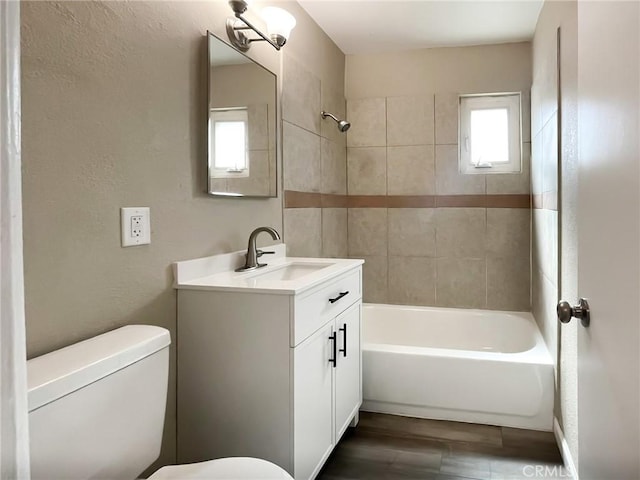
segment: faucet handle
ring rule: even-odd
[[[265,251],[258,249],[256,252],[258,258],[262,256],[262,255],[269,254],[274,254],[277,252],[273,251]]]

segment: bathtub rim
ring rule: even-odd
[[[366,342],[363,334],[362,345],[362,350],[412,355],[432,355],[453,358],[479,359],[500,362],[510,362],[528,364],[555,365],[536,321],[531,312],[505,311],[496,310],[453,308],[446,307],[402,305],[371,303],[362,303],[363,321],[363,333],[366,328],[366,314],[367,308],[376,307],[386,309],[415,310],[426,311],[451,311],[461,313],[471,313],[487,315],[492,313],[508,315],[516,315],[532,325],[534,337],[534,346],[527,350],[516,352],[502,352],[461,349],[452,349],[433,347],[397,345],[389,343],[380,343]]]

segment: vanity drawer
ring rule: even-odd
[[[292,347],[297,345],[325,323],[345,310],[361,297],[362,292],[361,285],[361,267],[346,273],[339,277],[317,287],[308,293],[294,299],[291,343]]]

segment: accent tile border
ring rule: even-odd
[[[285,208],[348,208],[347,196],[339,194],[323,194],[315,192],[303,192],[288,190],[284,190],[284,198]]]
[[[315,192],[302,192],[288,190],[284,191],[284,208],[423,208],[456,207],[505,208],[520,208],[527,209],[531,208],[531,196],[527,194],[480,195],[443,195],[439,196],[423,195],[390,196],[382,195],[354,195],[350,196],[337,194],[322,194]]]

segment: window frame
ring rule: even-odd
[[[521,92],[499,93],[464,95],[459,96],[459,136],[458,140],[459,148],[459,172],[463,174],[481,174],[522,173],[522,119]],[[475,110],[492,109],[506,108],[508,113],[508,140],[509,162],[477,165],[471,163],[469,140],[471,136],[471,112]]]
[[[213,160],[213,164],[210,167],[210,176],[213,178],[241,178],[250,176],[249,130],[248,111],[248,107],[234,107],[230,108],[210,108],[210,128],[212,133],[210,136],[210,156]],[[220,167],[216,166],[216,123],[221,122],[231,122],[242,122],[246,125],[244,129],[245,135],[245,167],[236,169],[225,167]]]

